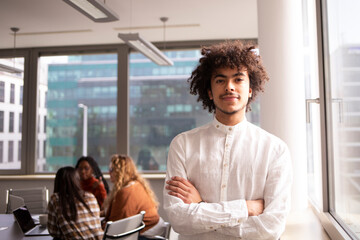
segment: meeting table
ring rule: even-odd
[[[24,235],[21,229],[15,220],[13,214],[0,214],[0,239],[3,240],[19,240],[24,239],[41,240],[45,240],[54,239],[50,236],[44,236],[28,237],[24,236]]]

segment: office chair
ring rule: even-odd
[[[47,187],[37,187],[39,188],[16,189],[10,189],[6,190],[6,213],[9,214],[14,210],[22,205],[26,205],[29,210],[31,214],[41,214],[46,213],[49,199],[49,195]]]
[[[170,236],[171,228],[171,224],[168,222],[164,222],[164,228],[163,233],[162,235],[158,235],[150,237],[147,236],[147,238],[151,239],[168,240]]]
[[[132,240],[137,240],[139,235],[139,233],[145,226],[144,222],[142,221],[145,214],[145,211],[141,211],[139,214],[113,222],[111,221],[107,222],[104,232],[103,240],[113,239]]]

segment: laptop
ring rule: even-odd
[[[26,206],[25,205],[18,208],[13,211],[13,214],[16,220],[19,225],[25,236],[45,236],[50,235],[48,231],[46,226],[42,226],[38,224],[35,224],[34,219],[32,218],[30,213]]]

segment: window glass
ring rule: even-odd
[[[38,150],[36,164],[36,172],[53,172],[65,165],[75,165],[78,158],[84,154],[93,156],[103,170],[108,169],[109,156],[116,152],[117,79],[117,54],[95,54],[93,55],[50,56],[40,57],[40,66],[38,84],[39,93],[38,102],[38,128],[37,140]],[[87,126],[84,125],[84,118],[87,118]]]
[[[4,155],[3,146],[3,141],[0,141],[0,163],[1,165],[4,161],[3,160],[4,158],[3,153]]]
[[[330,89],[328,99],[327,105],[332,115],[327,120],[329,140],[328,147],[329,151],[331,171],[329,174],[331,179],[334,179],[330,183],[331,190],[330,203],[331,212],[349,233],[355,237],[352,238],[360,238],[360,220],[359,216],[360,212],[360,28],[354,27],[354,23],[360,22],[360,2],[355,0],[335,1],[337,0],[328,0],[327,3],[328,45],[326,49],[330,68],[329,76],[326,89]]]
[[[9,141],[8,144],[8,161],[10,162],[14,162],[14,155],[13,157],[14,149],[14,143],[13,141]]]
[[[12,132],[14,132],[14,112],[9,112],[9,130],[10,134]]]
[[[17,117],[22,114],[23,108],[22,101],[17,101],[17,99],[22,99],[22,91],[24,83],[23,78],[24,58],[12,58],[10,59],[0,58],[0,131],[0,169],[21,169],[21,159],[16,155],[21,144],[22,136],[18,128],[21,124],[22,119]],[[21,143],[19,144],[13,144],[15,143]]]
[[[204,110],[201,103],[197,102],[197,96],[194,96],[189,93],[189,84],[187,80],[198,63],[200,56],[200,51],[197,49],[182,49],[184,50],[168,51],[164,53],[173,60],[174,66],[158,66],[139,53],[130,53],[129,96],[130,101],[129,112],[130,154],[136,163],[138,168],[143,171],[165,171],[168,149],[171,141],[177,134],[189,130],[207,123],[213,119],[213,115]],[[252,106],[252,110],[246,117],[255,124],[259,124],[259,105],[256,101]]]
[[[0,132],[3,132],[4,130],[4,111],[0,111]]]
[[[14,103],[15,101],[15,85],[14,84],[10,84],[10,103]]]
[[[319,93],[319,84],[317,47],[316,26],[316,19],[315,0],[302,0],[303,12],[303,30],[304,36],[303,40],[304,48],[304,69],[306,98],[307,104],[307,123],[306,127],[307,133],[307,162],[308,192],[309,198],[313,205],[321,211],[323,207],[322,200],[323,200],[322,193],[322,173],[321,139],[320,116]]]
[[[5,98],[5,83],[4,81],[0,81],[0,102],[4,102]]]

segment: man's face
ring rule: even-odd
[[[238,116],[242,118],[245,115],[247,102],[249,97],[251,97],[252,91],[250,87],[249,77],[246,68],[235,69],[229,68],[220,68],[215,70],[211,78],[211,88],[208,92],[210,99],[212,99],[214,103],[216,108],[216,113],[215,111],[217,117],[227,118],[231,116]]]

